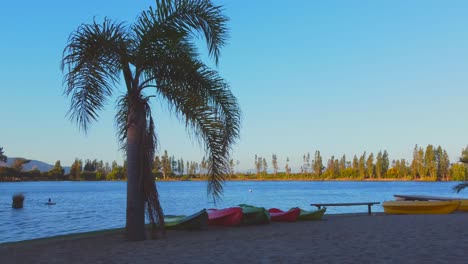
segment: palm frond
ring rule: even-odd
[[[128,98],[127,94],[119,97],[117,101],[116,107],[115,107],[117,111],[115,118],[115,124],[116,132],[121,151],[122,149],[126,154],[126,148],[127,144],[126,139],[127,139],[128,121]]]
[[[143,80],[139,89],[152,88],[163,98],[167,100],[170,110],[183,120],[191,135],[198,139],[200,144],[204,146],[209,158],[210,178],[208,191],[216,200],[221,193],[224,176],[228,171],[228,159],[230,148],[239,135],[241,113],[236,99],[230,91],[228,86],[216,71],[208,69],[205,64],[198,60],[195,48],[185,35],[178,35],[166,30],[154,30],[153,33],[157,35],[158,42],[152,45],[140,46],[139,52],[145,56],[146,60],[141,66]]]
[[[468,187],[468,182],[464,182],[464,183],[457,184],[457,185],[453,187],[453,191],[456,191],[458,193],[464,189]]]
[[[86,132],[90,123],[97,120],[99,111],[103,109],[107,98],[111,96],[114,85],[119,80],[119,72],[122,68],[122,55],[127,53],[126,49],[127,35],[125,27],[121,24],[105,19],[103,23],[99,24],[95,21],[91,24],[83,24],[69,36],[68,43],[63,52],[63,56],[61,66],[62,71],[65,73],[63,82],[66,87],[64,94],[71,97],[71,104],[68,113],[70,119],[75,121],[81,129]]]
[[[240,112],[236,99],[230,101],[232,95],[225,86],[215,86],[220,83],[215,79],[210,79],[210,75],[203,74],[203,72],[192,72],[192,78],[178,79],[177,73],[175,78],[170,78],[168,74],[160,74],[165,77],[158,79],[157,88],[157,92],[168,101],[170,108],[180,119],[184,120],[189,132],[195,136],[205,147],[210,165],[209,170],[210,178],[208,188],[208,193],[212,195],[216,201],[222,192],[222,184],[224,181],[224,177],[229,171],[229,152],[233,142],[239,137],[240,117]]]
[[[213,57],[217,65],[218,63],[221,49],[224,45],[228,36],[226,24],[228,19],[222,12],[222,7],[214,5],[211,0],[156,0],[157,7],[156,10],[150,9],[142,13],[139,18],[136,27],[137,34],[144,36],[157,29],[178,32],[186,35],[192,33],[194,34],[201,33],[206,41],[208,49],[209,55]]]

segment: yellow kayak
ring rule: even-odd
[[[468,200],[464,199],[459,201],[461,202],[459,208],[458,206],[457,211],[462,211],[467,212],[468,210]]]
[[[451,213],[456,210],[460,205],[461,201],[387,201],[383,203],[384,212],[388,214],[447,214]]]
[[[403,195],[395,194],[394,197],[395,197],[397,201],[461,201],[460,206],[455,210],[459,211],[468,212],[468,199],[459,198],[451,197],[440,197],[436,196],[418,195]]]

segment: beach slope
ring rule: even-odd
[[[223,227],[211,227],[205,231],[168,231],[167,238],[159,240],[149,240],[138,242],[124,242],[121,232],[100,232],[84,235],[77,235],[4,244],[0,244],[0,263],[221,263],[467,263],[468,230],[466,226],[468,214],[457,213],[448,215],[391,215],[377,214],[372,216],[362,215],[326,215],[323,221],[288,223],[274,223],[270,225],[227,228]]]

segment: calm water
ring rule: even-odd
[[[21,182],[17,183],[0,183],[0,242],[14,241],[65,234],[120,227],[125,225],[126,182]],[[312,210],[311,203],[378,201],[393,200],[393,194],[419,194],[468,198],[468,190],[458,195],[450,190],[456,183],[450,182],[293,182],[226,182],[223,200],[214,205],[206,194],[206,182],[158,182],[158,188],[165,214],[191,214],[203,208],[219,208],[233,206],[243,203],[266,207],[275,207],[285,209],[297,206]],[[363,206],[332,208],[327,209],[327,214],[358,212],[366,212],[367,208]],[[23,209],[15,210],[11,208],[11,198],[13,194],[18,192],[24,193],[26,197]],[[58,204],[51,206],[44,205],[49,197]],[[382,212],[383,208],[379,206],[374,206],[373,211]]]

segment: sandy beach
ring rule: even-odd
[[[363,215],[326,215],[323,221],[314,222],[274,223],[270,225],[227,228],[210,226],[208,230],[191,232],[185,231],[168,231],[166,239],[135,242],[124,242],[122,234],[114,232],[62,237],[36,240],[0,245],[0,263],[186,263],[467,263],[468,228],[465,226],[468,221],[468,214],[457,213],[448,215],[395,215],[375,214],[371,216]]]

